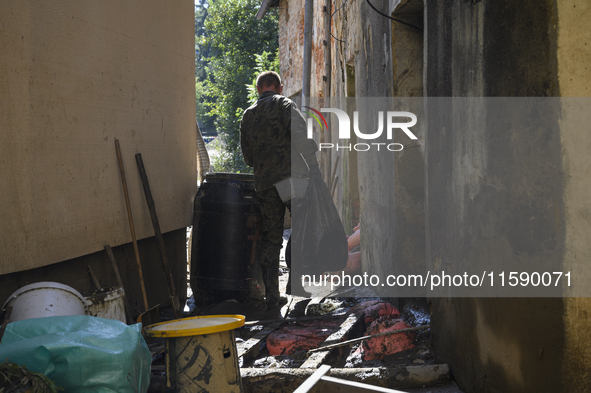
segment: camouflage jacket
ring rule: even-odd
[[[244,112],[240,125],[241,147],[244,159],[247,165],[253,167],[256,190],[263,190],[272,188],[276,182],[291,177],[305,177],[308,172],[308,166],[318,166],[315,153],[319,150],[316,142],[306,137],[306,123],[295,103],[290,99],[269,91],[263,93],[256,102]]]

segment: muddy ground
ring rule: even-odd
[[[296,324],[298,320],[309,318],[315,315],[320,319],[334,319],[338,322],[335,329],[346,319],[350,309],[360,303],[379,300],[390,303],[400,311],[400,318],[409,326],[422,326],[430,324],[429,305],[425,299],[379,299],[365,292],[353,297],[350,290],[347,297],[329,297],[321,300],[328,293],[320,291],[313,294],[310,298],[287,296],[288,302],[284,305],[268,311],[262,301],[241,301],[230,299],[219,303],[207,305],[197,305],[194,309],[191,299],[188,303],[191,309],[186,308],[185,317],[204,315],[230,315],[237,314],[244,315],[251,324],[235,330],[237,344],[247,341],[272,321],[289,320],[285,324]],[[440,363],[432,353],[430,347],[430,329],[425,329],[414,332],[414,348],[391,354],[375,360],[363,360],[360,354],[354,355],[361,343],[335,349],[322,363],[331,365],[332,368],[403,368],[407,366],[431,365]],[[266,345],[266,341],[262,339],[257,356],[239,359],[240,368],[285,369],[299,368],[308,358],[306,350],[298,351],[294,354],[271,356]],[[153,354],[152,381],[150,392],[160,392],[165,391],[164,345],[163,340],[154,340],[149,344]],[[462,392],[452,380],[444,386],[428,387],[420,387],[400,390],[407,392],[457,393]],[[289,273],[282,253],[280,288],[284,297]],[[364,336],[367,327],[362,320],[350,331],[348,339]],[[253,321],[261,321],[260,324],[252,324]],[[313,309],[308,305],[317,303]],[[318,312],[322,309],[329,312]]]

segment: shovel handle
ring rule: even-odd
[[[137,264],[140,282],[143,297],[144,307],[146,311],[149,309],[146,291],[145,286],[139,254],[133,221],[125,174],[122,159],[119,141],[118,139],[115,139],[115,143],[118,161],[124,193],[127,210],[128,218],[136,260],[136,264]]]
[[[156,211],[148,179],[142,159],[141,153],[137,153],[135,157],[142,183],[146,200],[148,206],[153,227],[158,247],[161,257],[163,269],[167,284],[168,291],[171,301],[175,316],[178,320],[178,311],[180,307],[178,296],[175,287],[167,256],[167,254]]]

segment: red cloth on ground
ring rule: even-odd
[[[357,349],[355,353],[362,353],[363,359],[367,361],[371,360],[380,359],[391,354],[414,348],[414,332],[400,333],[375,337],[367,340]],[[393,321],[383,317],[374,321],[366,331],[366,335],[371,335],[386,332],[409,328],[412,327],[401,321]]]
[[[269,335],[266,341],[269,354],[271,356],[293,354],[297,351],[308,350],[317,348],[325,341],[327,337],[338,329],[343,320],[337,319],[330,320],[302,321],[296,324],[285,326]]]

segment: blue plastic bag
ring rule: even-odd
[[[22,320],[8,324],[0,346],[0,361],[8,360],[15,363],[25,365],[29,370],[44,373],[67,393],[98,392],[124,392],[147,393],[150,381],[151,354],[141,334],[141,324],[127,325],[119,321],[87,316],[60,316]]]

